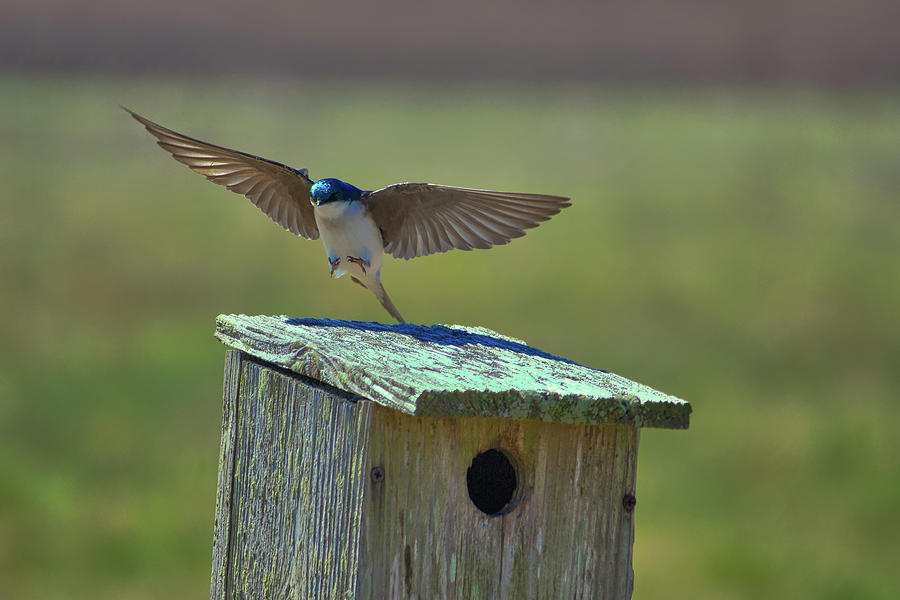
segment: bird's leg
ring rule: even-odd
[[[366,268],[370,266],[370,262],[365,259],[351,256],[347,256],[347,260],[352,263],[359,265],[364,275],[366,274]]]
[[[340,264],[341,260],[339,256],[333,259],[330,256],[328,259],[330,266],[330,275],[333,276],[336,267]]]

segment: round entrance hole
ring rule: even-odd
[[[467,489],[470,498],[477,508],[487,515],[498,515],[510,503],[517,486],[517,478],[513,466],[507,457],[499,449],[490,449],[475,456],[466,474]]]

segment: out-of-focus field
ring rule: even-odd
[[[369,188],[406,180],[572,195],[573,207],[505,248],[388,262],[382,276],[397,306],[412,322],[481,324],[590,366],[609,369],[692,401],[695,416],[689,432],[643,431],[637,495],[636,598],[900,598],[900,183],[900,90],[821,92],[740,88],[449,86],[302,81],[5,78],[0,85],[0,597],[14,599],[204,598],[207,592],[217,465],[223,349],[212,336],[215,314],[234,312],[383,320],[388,316],[371,296],[347,280],[330,281],[323,249],[280,230],[247,201],[205,181],[168,157],[117,105],[123,104],[174,129]]]

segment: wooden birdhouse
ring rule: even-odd
[[[216,336],[228,346],[211,590],[212,599],[467,599],[630,598],[633,585],[632,556],[638,438],[640,427],[687,428],[691,409],[688,403],[614,374],[585,367],[486,329],[230,315],[218,317]]]

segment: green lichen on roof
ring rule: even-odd
[[[282,316],[219,315],[215,335],[228,346],[273,364],[410,415],[452,417],[500,417],[566,423],[622,423],[640,427],[687,429],[691,408],[687,402],[607,371],[586,367],[529,346],[524,342],[480,327],[398,324],[318,319],[294,319]]]

